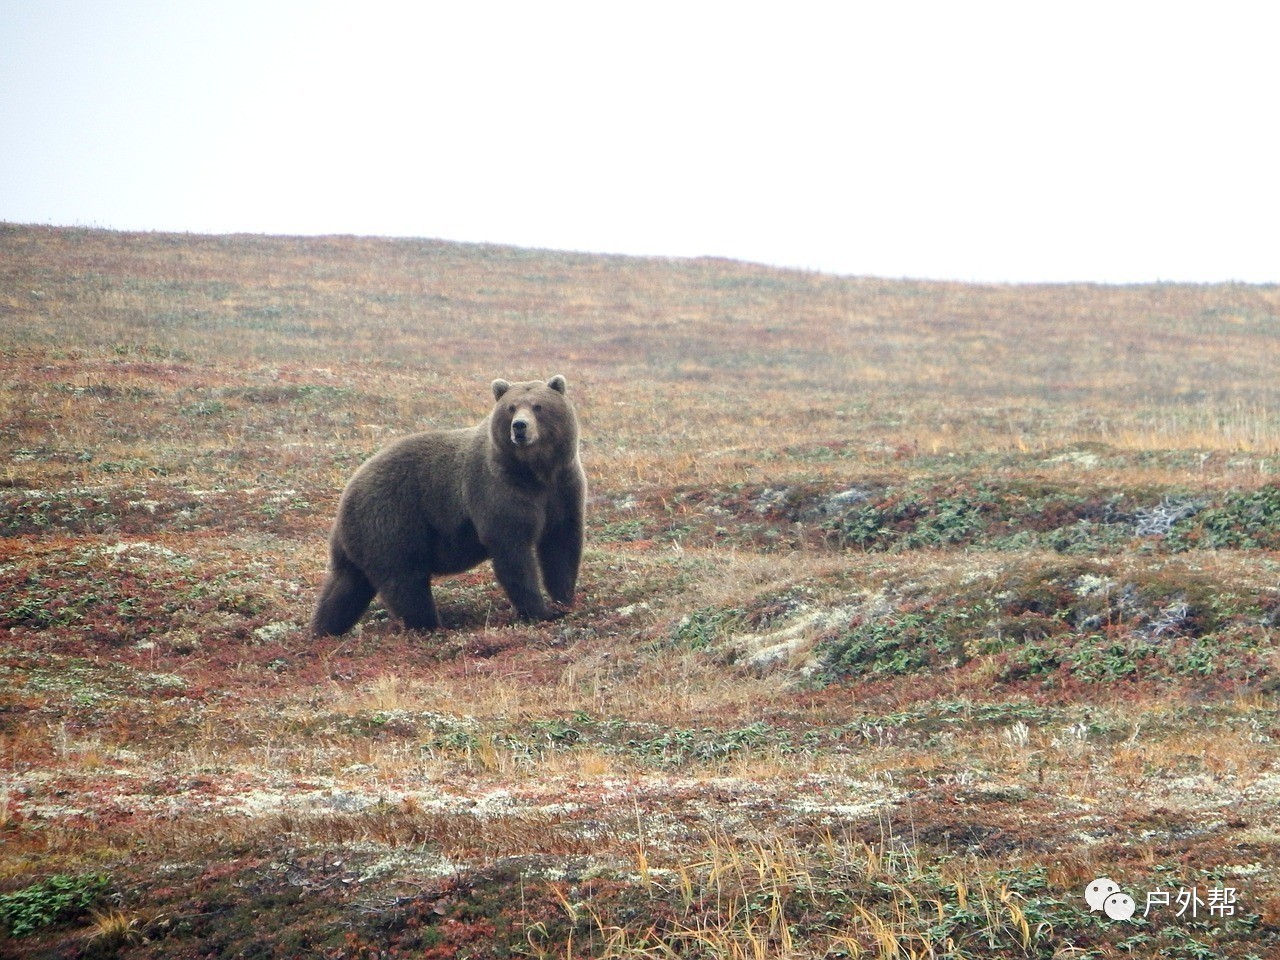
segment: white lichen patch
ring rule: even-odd
[[[796,609],[797,614],[779,627],[764,632],[735,635],[719,646],[719,650],[735,654],[740,662],[755,670],[766,671],[799,663],[801,675],[807,675],[819,666],[815,659],[808,655],[822,637],[848,623],[859,607],[851,605],[816,608],[805,603]]]
[[[273,621],[255,629],[252,634],[261,643],[278,643],[296,630],[297,626],[293,623],[285,621]]]
[[[105,545],[93,548],[91,552],[107,557],[126,557],[130,559],[136,559],[140,557],[150,557],[181,561],[186,559],[167,547],[144,541],[136,541]]]
[[[1113,580],[1093,574],[1084,574],[1075,580],[1071,587],[1077,596],[1083,597],[1110,590],[1116,584]]]
[[[449,858],[420,849],[397,849],[385,853],[376,860],[364,866],[356,879],[360,884],[387,878],[405,879],[411,877],[421,879],[432,879],[450,876],[459,872],[462,866]],[[361,852],[363,847],[371,847],[371,845],[356,845],[351,848],[353,852]]]
[[[834,778],[809,778],[809,782],[797,785],[805,787],[804,793],[783,800],[785,807],[795,813],[820,815],[827,822],[874,819],[882,809],[896,804],[901,798],[901,791],[882,780],[865,780]]]
[[[1086,470],[1096,469],[1101,463],[1102,459],[1098,454],[1084,451],[1070,451],[1041,461],[1047,465],[1064,465]]]

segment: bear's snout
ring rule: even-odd
[[[511,422],[511,436],[512,442],[519,446],[526,445],[533,443],[537,439],[536,422],[530,418],[523,416],[518,416]]]

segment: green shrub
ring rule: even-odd
[[[14,937],[24,936],[44,927],[82,915],[101,898],[111,883],[105,875],[91,874],[78,877],[55,875],[10,894],[0,896],[0,921]]]
[[[1280,485],[1269,485],[1253,491],[1240,491],[1227,496],[1220,505],[1208,507],[1199,513],[1176,524],[1169,535],[1170,545],[1181,548],[1224,549],[1273,548],[1280,547]]]
[[[967,611],[952,613],[936,610],[929,613],[918,611],[903,612],[891,617],[853,624],[850,629],[822,645],[822,675],[828,678],[871,675],[878,676],[912,674],[935,668],[954,666],[965,658],[963,639],[968,627]]]

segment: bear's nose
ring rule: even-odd
[[[526,434],[528,427],[528,422],[523,419],[517,419],[512,422],[512,431],[515,436],[522,436]]]

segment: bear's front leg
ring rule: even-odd
[[[538,570],[532,546],[506,545],[492,552],[492,562],[495,576],[507,594],[518,614],[523,618],[531,620],[548,620],[563,616],[562,612],[553,609],[544,601],[539,584]]]
[[[549,595],[554,602],[567,606],[573,605],[583,546],[582,520],[576,518],[567,520],[552,528],[543,536],[538,545],[538,555],[543,581]]]

